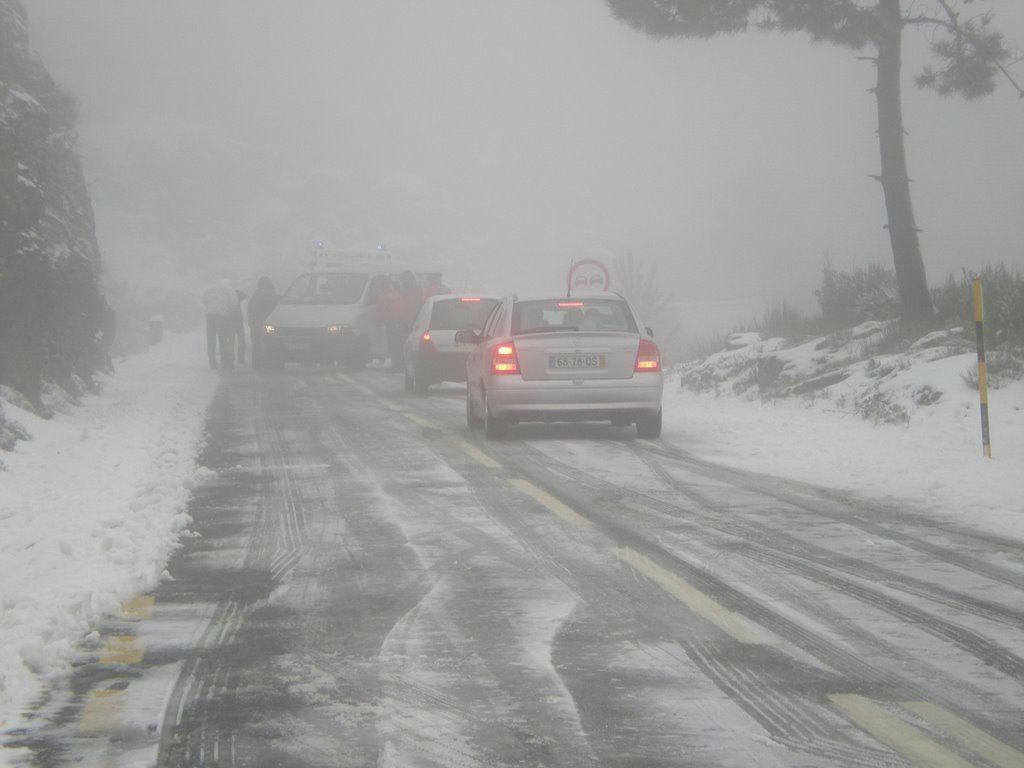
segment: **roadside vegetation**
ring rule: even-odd
[[[850,411],[876,422],[907,424],[913,410],[940,402],[948,389],[965,385],[977,391],[976,338],[972,292],[973,278],[981,278],[984,294],[986,356],[989,388],[997,389],[1024,378],[1024,276],[1003,266],[988,267],[980,273],[950,276],[942,286],[931,290],[936,312],[924,321],[911,324],[901,321],[895,273],[878,265],[847,272],[825,265],[817,295],[820,313],[802,313],[780,302],[753,321],[722,338],[709,340],[697,359],[680,366],[681,385],[689,390],[772,400],[782,398],[829,399],[837,409]],[[942,360],[958,364],[958,380],[944,379],[941,384],[910,373],[915,367],[923,368]]]

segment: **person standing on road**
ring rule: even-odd
[[[246,348],[246,340],[245,321],[242,309],[242,303],[246,298],[246,294],[240,290],[235,291],[238,301],[236,308],[232,315],[231,320],[236,339],[237,347],[237,364],[245,366]]]
[[[424,301],[424,295],[413,272],[407,269],[400,276],[400,289],[402,297],[402,318],[406,335],[411,331],[417,315]]]
[[[389,280],[383,286],[377,302],[377,319],[384,326],[390,362],[390,370],[394,372],[401,371],[402,345],[405,339],[402,334],[403,318],[403,297],[396,282]]]
[[[407,269],[400,276],[399,280],[400,302],[400,321],[397,333],[397,356],[391,370],[404,371],[404,344],[407,337],[411,332],[416,318],[424,300],[423,293],[413,272]]]
[[[250,331],[252,354],[252,366],[254,370],[263,369],[267,366],[265,344],[263,336],[263,327],[267,319],[277,304],[279,298],[269,277],[263,276],[258,281],[257,288],[247,305],[247,319]]]
[[[225,280],[207,289],[203,296],[203,302],[206,312],[208,360],[211,368],[218,369],[218,352],[220,368],[227,369],[234,368],[234,346],[235,328],[231,321],[239,305],[235,289]]]
[[[428,277],[428,284],[423,295],[425,299],[436,295],[447,294],[452,292],[442,281],[442,275],[438,272],[433,272]]]

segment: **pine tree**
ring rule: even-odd
[[[614,16],[636,29],[656,38],[708,38],[755,29],[807,33],[813,41],[828,42],[855,50],[874,49],[877,78],[875,89],[880,153],[880,173],[874,176],[883,188],[902,317],[906,322],[915,323],[930,317],[933,311],[912,205],[905,149],[900,82],[903,31],[910,26],[928,31],[933,62],[916,77],[918,87],[930,88],[942,95],[976,99],[992,93],[999,73],[1005,76],[1022,97],[1024,92],[1006,69],[1012,56],[1002,34],[993,27],[991,14],[962,15],[961,8],[974,0],[934,0],[930,3],[908,3],[906,12],[898,0],[714,0],[605,0]]]

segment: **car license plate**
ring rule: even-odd
[[[586,370],[603,369],[606,365],[606,356],[603,354],[572,354],[568,355],[548,355],[548,370]]]

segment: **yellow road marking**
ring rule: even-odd
[[[902,707],[916,714],[942,730],[988,761],[1003,768],[1019,768],[1024,765],[1024,754],[1007,745],[942,707],[923,701],[901,702]]]
[[[746,644],[771,645],[778,643],[777,636],[749,619],[726,608],[679,577],[634,550],[627,548],[620,548],[615,551],[618,558],[646,576],[693,611],[715,625],[738,641]]]
[[[420,417],[413,413],[404,413],[405,417],[416,424],[424,428],[437,428],[434,423]]]
[[[408,409],[401,405],[385,399],[381,399],[381,402],[388,408],[393,411],[398,412],[404,412]]]
[[[137,664],[141,662],[144,654],[144,647],[141,641],[135,636],[112,636],[106,640],[100,661],[105,664]]]
[[[472,444],[460,438],[454,437],[450,440],[465,453],[482,465],[491,468],[500,468],[501,464],[496,461]]]
[[[972,768],[970,763],[929,738],[918,729],[895,718],[892,713],[864,697],[853,694],[832,694],[828,697],[844,716],[901,755],[921,766],[929,768]]]
[[[104,689],[106,690],[91,691],[86,701],[78,727],[79,732],[107,732],[117,730],[122,726],[121,709],[121,701],[124,695],[125,691],[121,689]]]
[[[574,510],[547,492],[526,480],[520,479],[510,479],[510,484],[529,495],[560,517],[571,523],[578,525],[589,525],[589,521]]]
[[[150,595],[141,595],[129,599],[123,602],[119,612],[121,617],[127,619],[144,619],[151,618],[155,598]]]

